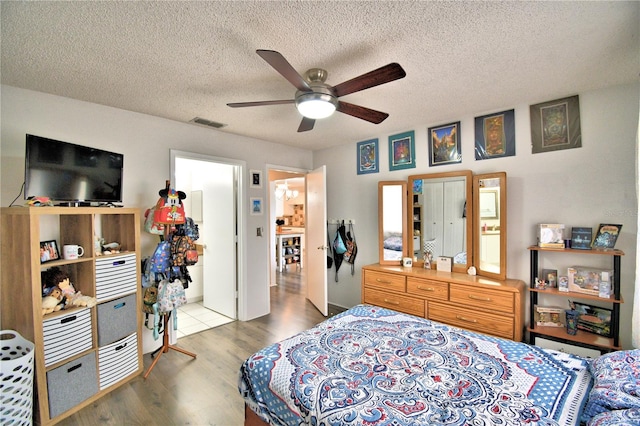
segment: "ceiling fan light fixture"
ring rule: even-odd
[[[330,94],[314,92],[301,92],[296,97],[296,106],[299,112],[305,117],[313,119],[320,119],[329,117],[334,113],[337,107],[337,101],[336,97]]]

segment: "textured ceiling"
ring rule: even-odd
[[[478,115],[638,80],[640,68],[640,2],[540,2],[286,1],[75,2],[1,1],[1,83],[185,122],[197,117],[227,124],[223,131],[314,150],[413,129],[418,125],[435,125],[459,120],[462,115]],[[256,49],[278,50],[300,74],[313,67],[325,68],[329,74],[327,84],[335,85],[394,61],[400,63],[408,75],[403,79],[346,96],[342,100],[389,113],[390,117],[378,126],[340,113],[317,122],[312,132],[296,133],[301,118],[293,104],[231,109],[226,103],[294,98],[295,88],[255,53]]]

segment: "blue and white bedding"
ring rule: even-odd
[[[249,407],[267,423],[275,425],[493,425],[571,425],[578,424],[592,384],[588,361],[582,358],[521,343],[475,333],[378,307],[359,305],[304,332],[260,350],[244,362],[239,373],[239,389]]]

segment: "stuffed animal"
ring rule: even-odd
[[[62,292],[59,287],[55,286],[56,287],[51,288],[48,295],[42,298],[42,315],[44,316],[50,313],[55,312],[61,310],[63,306],[62,301]]]
[[[58,288],[61,294],[60,303],[63,309],[71,308],[75,306],[92,307],[96,305],[96,299],[90,296],[82,295],[79,290],[77,293],[67,274],[58,267],[54,267],[42,273],[43,291],[43,296],[50,292],[54,288]],[[52,301],[47,302],[52,304]]]

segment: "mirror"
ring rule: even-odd
[[[379,233],[379,264],[401,264],[403,256],[407,253],[407,224],[406,220],[407,214],[406,204],[407,186],[406,182],[396,181],[382,181],[378,183],[378,211]]]
[[[478,212],[474,222],[474,251],[476,255],[475,265],[478,275],[504,280],[506,275],[506,173],[501,172],[473,176],[474,200],[474,211]]]
[[[411,192],[409,196],[410,220],[410,253],[417,258],[417,264],[424,266],[424,251],[430,251],[435,262],[438,256],[445,256],[453,258],[452,270],[458,272],[466,272],[472,264],[473,256],[472,231],[472,171],[466,171],[426,174],[409,176],[409,187]]]

